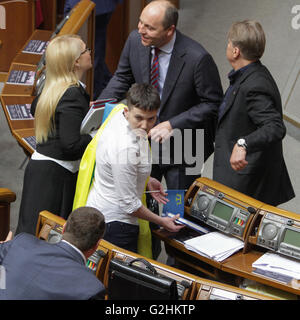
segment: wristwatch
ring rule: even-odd
[[[246,142],[244,138],[240,138],[239,140],[238,138],[237,145],[240,147],[242,147],[247,150],[247,146]]]

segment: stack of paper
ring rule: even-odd
[[[281,255],[271,252],[267,252],[253,263],[251,267],[256,268],[255,272],[275,279],[279,281],[287,283],[294,279],[300,279],[300,262],[291,258],[281,256]]]
[[[222,261],[245,246],[244,245],[243,241],[234,237],[218,232],[212,232],[184,241],[184,244],[187,249],[195,252],[201,255],[217,261]]]

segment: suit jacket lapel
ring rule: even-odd
[[[236,96],[239,89],[240,83],[240,81],[237,82],[239,83],[236,83],[233,90],[231,94],[228,98],[225,108],[218,122],[220,123],[220,122],[224,116],[232,106],[234,102]]]
[[[185,62],[182,58],[186,53],[185,47],[182,44],[181,39],[181,35],[179,31],[176,31],[176,38],[173,50],[171,56],[167,73],[166,78],[164,84],[162,95],[160,111],[161,112],[165,105],[171,93],[175,87],[178,78],[185,63]]]
[[[146,47],[141,44],[140,43],[139,50],[139,55],[141,70],[142,79],[144,83],[149,83],[150,79],[150,71],[151,53],[151,49],[150,47]]]
[[[88,102],[89,104],[90,100],[90,96],[82,85],[80,84],[79,86],[80,90],[84,96],[85,98]]]

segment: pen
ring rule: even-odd
[[[144,191],[144,193],[157,193],[161,191],[159,190],[155,190],[151,191]],[[162,190],[167,193],[169,191],[167,190]],[[183,190],[186,192],[188,189]],[[170,191],[172,191],[171,189]]]

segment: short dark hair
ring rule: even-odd
[[[75,246],[83,252],[88,250],[94,247],[101,238],[102,240],[105,230],[105,219],[102,213],[98,210],[94,208],[90,207],[80,207],[72,212],[69,216],[66,223],[65,231],[63,234],[62,238]]]
[[[228,33],[228,40],[232,42],[232,45],[239,48],[241,52],[242,57],[247,60],[251,61],[255,61],[261,58],[264,52],[266,40],[264,31],[260,23],[256,21],[250,20],[243,20],[245,21],[240,21],[233,23]]]
[[[145,111],[149,111],[158,110],[160,106],[160,97],[158,92],[157,89],[150,84],[146,84],[144,83],[142,84],[134,83],[129,90],[126,95],[128,108],[131,109],[134,107],[141,109]]]
[[[164,18],[162,22],[164,29],[167,29],[173,25],[176,27],[177,26],[178,18],[178,11],[174,4],[168,1],[166,1],[166,9]]]

